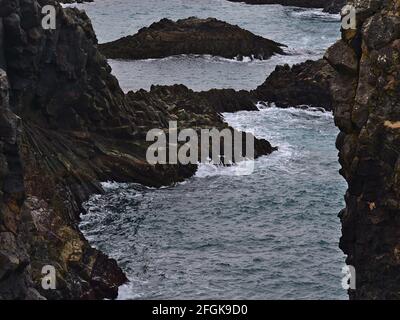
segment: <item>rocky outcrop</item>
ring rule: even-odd
[[[213,109],[220,113],[224,112],[249,111],[256,111],[259,109],[255,106],[258,100],[256,96],[250,91],[242,90],[237,91],[232,89],[213,89],[197,93],[206,100],[212,105]]]
[[[183,128],[189,125],[227,127],[209,102],[185,87],[154,88],[149,92],[132,93],[125,96],[105,59],[97,49],[97,40],[88,17],[77,9],[62,9],[54,0],[0,0],[0,69],[0,123],[0,299],[92,299],[113,298],[117,296],[119,286],[128,280],[115,261],[90,246],[78,228],[79,215],[83,210],[82,204],[92,193],[102,193],[101,181],[137,182],[150,186],[159,186],[173,183],[191,176],[196,170],[196,165],[150,165],[146,160],[146,150],[150,143],[145,141],[146,131],[151,128],[167,128],[169,120],[178,120]],[[44,30],[41,26],[40,7],[46,4],[54,5],[57,12],[57,30]],[[47,265],[54,266],[57,276],[55,290],[44,290],[41,285],[42,268]],[[256,140],[256,156],[271,153],[275,149],[265,140]]]
[[[345,4],[346,0],[227,0],[233,2],[243,2],[249,4],[261,5],[264,4],[278,4],[286,6],[292,6],[308,8],[324,8],[324,12],[335,13],[339,13],[341,9]]]
[[[136,59],[159,58],[182,54],[206,54],[228,58],[240,58],[244,56],[253,57],[260,59],[267,59],[276,54],[283,54],[283,45],[256,35],[241,28],[213,18],[203,19],[192,17],[191,18],[179,20],[175,22],[168,19],[163,19],[158,22],[154,23],[147,28],[142,28],[136,35],[124,37],[118,40],[99,45],[100,50],[107,58],[118,59]]]
[[[237,91],[232,89],[213,89],[206,91],[192,93],[203,99],[206,99],[215,111],[219,112],[254,111],[258,110],[257,103],[260,102],[269,105],[273,104],[278,107],[283,108],[308,106],[306,107],[322,108],[327,111],[333,111],[333,101],[331,91],[331,86],[336,76],[336,71],[324,58],[316,61],[308,61],[290,67],[289,65],[277,66],[275,70],[267,77],[266,81],[255,89],[250,91],[242,90]]]
[[[335,74],[334,69],[323,59],[316,61],[309,61],[289,67],[288,65],[278,66],[275,69],[262,85],[252,92],[252,96],[257,100],[269,102],[274,102],[276,106],[285,108],[290,107],[305,105],[313,107],[321,107],[327,110],[332,110],[332,99],[330,91],[330,86]]]
[[[347,264],[355,266],[356,276],[356,290],[349,290],[350,299],[400,299],[400,222],[398,218],[400,211],[400,84],[400,2],[395,0],[383,1],[366,1],[362,0],[357,2],[357,30],[343,30],[341,40],[328,50],[326,57],[338,73],[332,87],[335,121],[340,130],[337,142],[342,174],[348,183],[348,189],[345,196],[346,207],[340,214],[342,225],[342,236],[339,245],[347,256]]]
[[[273,104],[278,107],[283,108],[308,106],[306,107],[322,108],[328,111],[333,111],[333,100],[331,92],[331,87],[336,77],[336,71],[324,58],[316,61],[308,61],[290,67],[289,65],[277,66],[275,70],[267,77],[266,81],[255,89],[250,91],[241,90],[237,91],[230,89],[213,89],[197,93],[208,101],[217,112],[234,112],[244,110],[250,111],[259,109],[256,106],[257,102],[265,103],[269,105]],[[329,52],[326,55],[328,58]]]
[[[168,121],[176,121],[184,128],[191,128],[197,130],[205,128],[216,128],[220,130],[226,129],[235,130],[222,121],[221,112],[229,112],[228,108],[234,109],[235,106],[239,106],[240,101],[235,105],[233,103],[219,111],[219,101],[213,94],[213,89],[211,95],[206,92],[195,92],[183,85],[175,85],[171,86],[152,86],[150,91],[140,90],[136,92],[128,92],[127,96],[129,104],[135,109],[139,116],[144,117],[152,116],[154,118],[142,128],[144,133],[153,128],[164,128],[168,127]],[[278,149],[272,146],[268,141],[255,138],[255,158],[271,153]],[[229,102],[230,95],[227,95],[224,101]],[[257,110],[254,104],[252,104],[251,110]],[[239,96],[241,92],[235,92]],[[243,110],[242,106],[239,110]],[[223,94],[223,89],[220,94]],[[246,151],[243,148],[242,152]]]

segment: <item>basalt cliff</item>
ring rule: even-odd
[[[381,1],[377,0],[368,1],[362,0],[356,2],[357,14],[357,29],[342,30],[342,39],[328,50],[325,57],[338,73],[331,86],[333,101],[335,122],[340,130],[337,140],[342,174],[348,183],[348,189],[345,196],[346,207],[340,214],[342,226],[341,248],[347,256],[347,263],[355,267],[356,277],[356,289],[348,291],[351,299],[400,299],[400,221],[398,217],[400,210],[400,21],[400,2],[396,0]]]
[[[156,187],[173,183],[191,176],[196,170],[196,165],[150,165],[146,160],[146,151],[149,143],[145,141],[146,133],[151,128],[167,129],[169,120],[174,120],[184,127],[209,128],[228,128],[211,100],[182,86],[154,87],[149,92],[123,93],[104,56],[98,52],[96,35],[86,14],[76,9],[63,9],[54,0],[0,0],[0,295],[0,299],[91,299],[116,298],[118,287],[128,280],[115,261],[99,251],[91,247],[78,228],[80,214],[84,211],[82,204],[92,193],[102,193],[101,181],[135,182]],[[55,30],[44,30],[41,25],[41,6],[52,3],[56,9],[57,24]],[[51,265],[56,271],[56,290],[46,290],[42,288],[43,267]],[[275,150],[267,141],[255,139],[256,157],[270,153]]]

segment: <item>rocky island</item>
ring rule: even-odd
[[[201,19],[195,17],[191,17],[186,19],[182,19],[175,22],[168,19],[163,19],[150,25],[149,27],[140,29],[137,34],[99,45],[99,49],[107,58],[116,59],[137,59],[162,58],[174,55],[185,54],[198,54],[218,56],[231,59],[236,58],[242,59],[244,56],[257,58],[262,60],[270,58],[273,54],[284,54],[283,49],[284,45],[253,34],[241,28],[213,18]]]

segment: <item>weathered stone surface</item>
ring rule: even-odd
[[[346,207],[340,214],[342,225],[342,235],[340,246],[347,256],[347,263],[354,266],[356,270],[356,290],[349,290],[350,299],[400,299],[400,261],[399,256],[400,222],[398,218],[400,211],[400,186],[399,182],[400,136],[399,126],[400,114],[400,39],[399,34],[400,4],[398,0],[380,1],[366,1],[362,0],[357,2],[357,32],[343,31],[342,41],[330,49],[336,54],[328,54],[327,58],[338,72],[332,91],[335,114],[335,121],[341,132],[337,139],[342,174],[348,183],[348,189],[345,196]],[[350,68],[346,66],[350,57],[358,57],[355,62],[351,59]]]
[[[358,72],[358,58],[356,52],[343,41],[338,41],[325,52],[324,58],[329,61],[329,62],[335,69],[339,70],[343,70],[344,73],[350,73],[356,75]]]
[[[142,28],[136,35],[124,37],[118,40],[99,45],[100,50],[107,58],[118,59],[136,59],[161,58],[181,54],[207,54],[229,58],[233,58],[246,56],[261,59],[267,59],[276,54],[283,54],[282,44],[255,35],[237,26],[212,18],[202,19],[191,17],[192,18],[182,19],[175,22],[168,19],[163,19],[158,22],[154,23],[147,28]]]
[[[40,298],[38,291],[34,290],[29,271],[29,257],[22,233],[25,231],[21,216],[21,211],[24,197],[23,176],[21,160],[18,150],[17,140],[18,136],[18,118],[9,110],[9,85],[7,76],[4,70],[0,69],[0,299],[29,299],[34,297]]]

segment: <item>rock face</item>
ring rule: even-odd
[[[357,30],[346,30],[342,32],[342,39],[328,50],[326,57],[338,72],[337,79],[333,82],[332,91],[334,100],[335,122],[341,131],[337,139],[342,174],[348,183],[348,189],[345,196],[346,207],[340,214],[342,225],[342,235],[340,246],[347,256],[347,264],[355,266],[356,276],[356,290],[350,290],[350,299],[400,299],[400,221],[398,217],[400,210],[400,34],[400,2],[395,0],[383,1],[366,1],[362,0],[357,2]]]
[[[169,120],[179,120],[183,128],[192,125],[226,127],[210,101],[184,87],[153,88],[152,92],[138,92],[125,96],[105,59],[97,49],[97,40],[88,17],[77,9],[62,9],[54,0],[0,0],[0,239],[0,299],[91,299],[116,298],[119,286],[128,280],[115,261],[90,246],[78,228],[79,214],[83,211],[82,204],[92,193],[102,193],[100,181],[138,182],[150,186],[160,186],[182,180],[193,175],[196,169],[195,165],[149,165],[145,157],[149,143],[145,141],[146,131],[151,128],[166,128]],[[57,13],[57,30],[42,30],[40,8],[47,4],[55,5]],[[42,289],[42,267],[52,265],[56,271],[56,290]],[[271,153],[275,149],[265,140],[256,140],[256,156]]]
[[[345,4],[346,0],[227,0],[233,2],[243,2],[249,4],[261,5],[264,4],[278,4],[286,6],[292,6],[308,8],[324,8],[324,12],[335,13],[339,13],[341,9]]]
[[[168,19],[163,19],[153,24],[147,28],[143,28],[135,35],[122,38],[118,40],[99,45],[100,50],[107,58],[118,59],[136,59],[161,58],[181,54],[206,54],[228,58],[233,58],[246,56],[253,57],[260,59],[267,59],[276,54],[283,54],[282,46],[283,45],[253,34],[241,28],[213,18],[203,19],[192,17],[191,18],[179,20],[175,22]]]
[[[0,179],[1,183],[0,192],[0,299],[16,298],[19,299],[33,299],[41,297],[39,293],[34,289],[28,268],[30,262],[27,247],[24,242],[26,233],[26,226],[21,223],[23,216],[22,208],[25,197],[21,159],[19,155],[17,140],[18,120],[17,116],[10,111],[9,106],[9,86],[7,77],[5,71],[0,68]]]
[[[252,92],[252,95],[258,100],[270,102],[274,102],[276,106],[284,108],[303,105],[307,105],[313,107],[321,107],[327,110],[332,110],[332,99],[330,91],[331,82],[334,78],[335,71],[324,59],[316,61],[309,61],[290,67],[288,65],[278,66],[275,69],[262,85]]]

